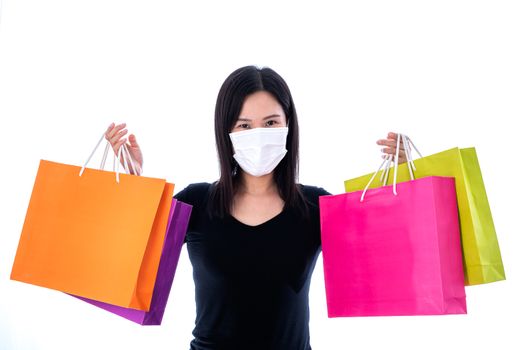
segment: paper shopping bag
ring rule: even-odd
[[[142,325],[160,325],[162,320],[175,274],[180,254],[189,222],[192,206],[188,204],[173,199],[170,213],[170,217],[163,247],[150,307],[149,311],[145,311],[122,307],[85,298],[76,297],[98,307]]]
[[[151,299],[165,234],[174,186],[162,179],[121,174],[119,182],[115,181],[115,172],[87,168],[83,174],[79,175],[80,167],[41,159],[35,180],[11,274],[12,279],[124,307],[149,311]]]
[[[434,315],[467,313],[466,304],[456,197],[453,178],[432,176],[397,184],[397,195],[392,194],[392,185],[366,191],[366,197],[361,201],[362,191],[319,197],[324,274],[328,313],[328,317],[359,316]]]
[[[455,178],[460,219],[464,269],[466,285],[473,285],[505,280],[505,274],[497,237],[475,148],[454,148],[414,160],[417,177],[432,176],[450,176]],[[346,193],[364,189],[373,174],[367,174],[344,182]],[[398,181],[404,181],[409,180],[409,173],[406,162],[398,166]],[[378,177],[372,181],[370,188],[375,188],[382,185]]]

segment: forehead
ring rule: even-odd
[[[284,112],[281,105],[273,95],[266,91],[259,91],[247,96],[244,101],[239,117],[239,119],[252,119],[250,120],[266,118],[267,116],[284,117]]]

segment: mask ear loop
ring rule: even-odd
[[[235,159],[234,161],[234,165],[232,173],[232,176],[236,176],[238,174],[238,170],[239,168],[238,161],[237,163]]]

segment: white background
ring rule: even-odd
[[[299,116],[301,148],[300,183],[321,186],[333,193],[343,193],[343,180],[375,170],[381,160],[376,140],[395,130],[409,135],[425,156],[456,146],[476,146],[505,264],[507,281],[467,288],[469,314],[457,316],[388,317],[327,319],[321,256],[314,272],[310,295],[311,321],[311,342],[313,349],[488,349],[523,349],[522,322],[524,303],[522,204],[522,129],[524,86],[524,9],[521,1],[324,1],[288,3],[282,0],[253,2],[242,1],[4,0],[0,21],[0,349],[188,349],[195,316],[192,272],[185,245],[161,327],[142,327],[56,291],[8,280],[40,158],[81,166],[110,122],[127,122],[130,132],[135,133],[145,155],[144,175],[169,179],[180,190],[191,182],[213,181],[219,176],[213,132],[214,105],[220,85],[231,71],[248,64],[271,67],[282,75],[291,88]],[[91,165],[96,167],[102,149]]]

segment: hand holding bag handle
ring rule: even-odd
[[[113,160],[113,170],[116,174],[116,182],[119,183],[120,163],[121,156],[123,157],[124,163],[124,169],[128,175],[130,174],[127,163],[128,160],[134,172],[137,174],[135,165],[133,161],[127,148],[127,145],[123,144],[119,149],[116,156]],[[102,141],[105,137],[105,132],[104,132],[83,166],[80,171],[79,176],[83,176],[82,175],[86,167],[89,162]],[[110,143],[108,140],[106,145],[100,166],[100,170],[103,170],[106,160],[109,148]],[[115,170],[115,161],[119,161],[116,167],[116,172]]]
[[[397,196],[396,185],[398,166],[398,160],[400,145],[400,139],[402,138],[403,143],[405,147],[406,156],[407,160],[407,164],[409,171],[411,180],[414,180],[413,170],[416,170],[412,157],[411,152],[411,145],[421,158],[422,156],[419,151],[408,136],[403,134],[397,133],[397,139],[396,152],[395,156],[390,155],[385,159],[383,161],[377,170],[373,175],[364,189],[362,193],[360,201],[363,202],[365,194],[372,182],[375,177],[385,164],[386,163],[382,174],[380,180],[383,181],[383,186],[385,186],[388,178],[390,165],[393,158],[394,158],[393,193]]]

